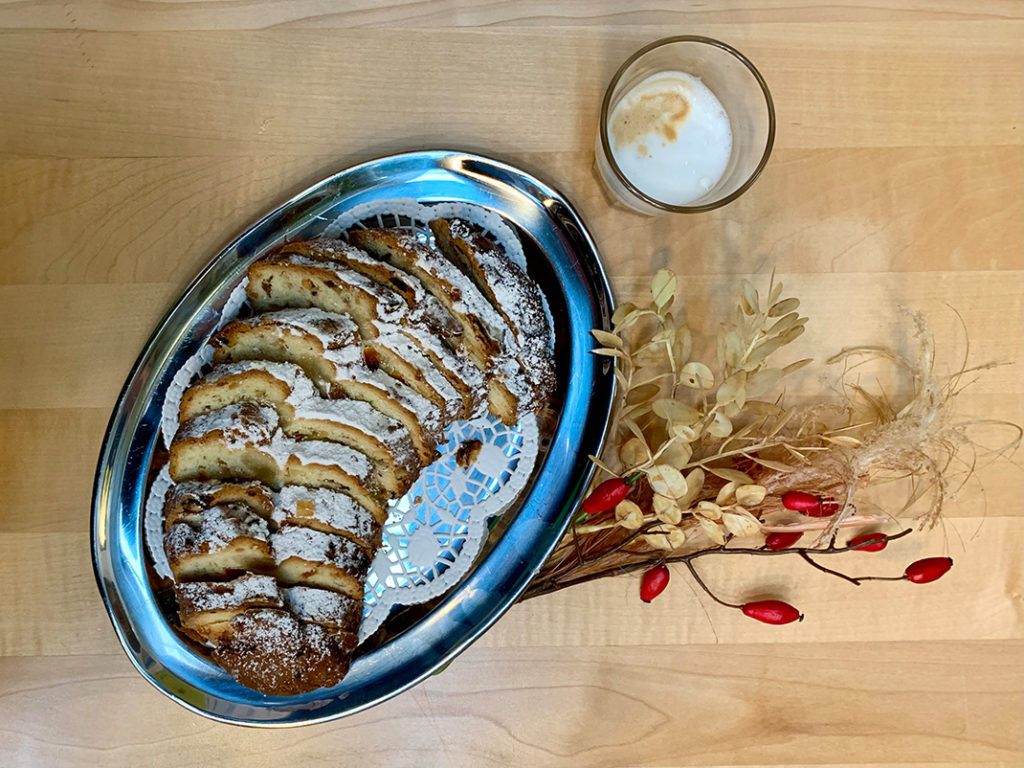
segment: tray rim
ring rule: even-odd
[[[587,272],[588,288],[595,290],[595,309],[603,328],[609,328],[614,299],[598,248],[575,208],[561,192],[532,172],[483,154],[453,149],[423,149],[380,155],[333,172],[317,180],[244,227],[204,265],[170,305],[155,325],[121,386],[103,436],[93,485],[90,518],[90,545],[93,574],[105,608],[123,652],[142,677],[164,695],[189,710],[208,719],[229,724],[268,728],[294,727],[332,721],[370,708],[411,688],[447,666],[510,609],[560,539],[579,506],[582,495],[597,469],[590,461],[576,481],[562,510],[559,534],[552,537],[536,567],[514,589],[497,600],[485,620],[475,625],[474,630],[413,678],[379,696],[350,709],[317,715],[313,709],[305,719],[253,720],[214,713],[183,698],[156,679],[134,654],[127,620],[129,612],[119,594],[116,605],[108,591],[105,577],[116,589],[117,581],[113,574],[104,575],[101,563],[108,513],[110,454],[120,441],[132,439],[140,424],[132,431],[123,430],[114,435],[115,426],[125,427],[119,422],[134,383],[147,380],[142,371],[144,361],[153,353],[156,342],[172,315],[223,259],[272,221],[340,178],[392,161],[422,157],[483,163],[524,182],[545,194],[544,200],[534,199],[554,217],[556,207],[572,229],[572,236],[586,247],[587,260],[580,259]],[[615,361],[601,360],[594,363],[594,389],[604,388],[606,398],[588,406],[584,427],[590,424],[595,407],[603,421],[591,451],[598,455],[607,440],[616,386],[612,373]],[[463,589],[464,583],[451,591],[442,601],[442,606]],[[475,568],[492,559],[493,549]],[[532,487],[522,504],[534,493]]]

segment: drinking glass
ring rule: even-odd
[[[600,177],[616,199],[633,210],[650,215],[673,213],[696,213],[711,210],[730,203],[750,188],[767,163],[774,142],[775,126],[774,108],[770,92],[762,76],[750,61],[738,51],[725,43],[706,37],[688,35],[665,38],[643,47],[627,59],[610,82],[604,97],[595,149],[596,165]],[[609,126],[616,105],[638,84],[655,73],[672,71],[687,73],[697,78],[714,93],[728,116],[732,133],[732,148],[726,168],[720,179],[704,194],[684,204],[676,205],[654,198],[641,190],[627,177],[613,156]]]

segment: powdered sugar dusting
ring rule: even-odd
[[[224,505],[210,508],[199,516],[199,523],[197,527],[184,522],[174,524],[164,537],[165,552],[171,561],[189,555],[214,553],[222,550],[238,539],[247,538],[262,542],[269,541],[270,534],[267,522],[246,508],[239,505]]]
[[[362,549],[352,541],[337,534],[331,534],[303,527],[287,525],[271,535],[271,547],[275,560],[279,564],[293,557],[311,563],[324,563],[332,565],[362,581],[369,561]]]
[[[276,581],[273,576],[248,573],[229,582],[197,582],[175,584],[175,592],[183,613],[195,613],[207,611],[235,609],[254,605],[283,607],[282,597]]]
[[[336,530],[350,532],[364,541],[370,541],[375,537],[377,523],[373,515],[347,494],[326,489],[313,489],[300,486],[284,486],[279,493],[272,519],[280,528],[290,518],[306,519],[319,521]]]
[[[363,607],[362,602],[333,591],[304,586],[294,586],[282,588],[284,600],[288,606],[302,621],[345,629],[352,631],[357,630]]]

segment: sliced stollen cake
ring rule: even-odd
[[[287,483],[345,491],[376,514],[384,514],[381,485],[374,473],[374,466],[366,455],[340,444],[314,440],[297,441],[284,435],[278,427],[278,414],[273,408],[242,402],[198,416],[181,425],[170,448],[170,475],[173,480],[258,480],[278,490]]]
[[[216,347],[213,358],[215,364],[248,360],[260,360],[289,363],[299,366],[325,397],[336,399],[343,397],[366,401],[383,414],[398,421],[406,428],[423,464],[428,464],[437,457],[436,448],[445,424],[439,407],[400,381],[367,360],[354,321],[342,315],[328,316],[338,329],[337,333],[329,332],[323,324],[317,327],[307,322],[294,322],[294,313],[327,314],[314,309],[275,312],[232,322],[214,336],[213,342]]]
[[[246,610],[252,608],[283,608],[285,604],[275,576],[246,573],[238,578],[228,581],[204,581],[176,583],[174,589],[179,608],[178,613],[181,626],[190,637],[198,641],[215,643],[231,632],[230,621]]]
[[[295,438],[324,440],[342,443],[367,455],[375,464],[382,487],[394,496],[402,496],[417,477],[422,465],[408,429],[398,421],[387,416],[362,400],[324,398],[299,366],[289,363],[278,363],[259,360],[248,360],[215,366],[212,371],[185,391],[180,405],[180,418],[182,422],[238,402],[249,402],[276,408],[284,434]]]
[[[242,505],[265,520],[271,521],[275,505],[275,495],[273,491],[257,481],[224,482],[226,481],[186,481],[174,484],[166,491],[163,509],[164,530],[167,531],[172,525],[180,520],[185,521],[215,506],[224,505]]]
[[[478,368],[487,374],[489,411],[508,425],[517,424],[519,413],[533,411],[536,406],[536,395],[525,379],[516,358],[516,338],[504,320],[468,278],[439,252],[424,245],[404,230],[367,229],[350,231],[348,235],[351,242],[390,264],[411,273],[421,281],[425,289],[441,302],[462,327],[461,341],[465,352]]]
[[[255,514],[247,506],[225,504],[182,518],[168,527],[164,537],[164,550],[176,581],[186,581],[198,578],[225,577],[250,571],[268,572],[273,570],[274,564],[270,549],[270,531],[267,521]]]
[[[472,280],[474,284],[501,315],[517,337],[520,366],[534,388],[538,401],[545,402],[554,390],[556,380],[552,355],[552,332],[538,286],[517,263],[508,257],[503,250],[489,239],[474,231],[468,223],[458,219],[436,219],[429,223],[440,251]]]
[[[350,664],[351,647],[336,637],[329,629],[317,624],[302,622],[289,611],[268,608],[246,610],[230,621],[231,630],[212,651],[212,659],[225,669],[241,684],[267,695],[290,696],[337,684],[346,674]]]
[[[278,494],[272,518],[275,528],[282,528],[287,525],[310,528],[320,532],[341,535],[359,546],[371,559],[380,544],[383,520],[347,494],[327,489],[316,489],[299,486],[284,486]]]
[[[286,525],[271,535],[271,547],[276,565],[275,573],[281,584],[315,586],[344,594],[354,599],[362,600],[365,580],[370,561],[366,551],[347,537],[300,526]]]

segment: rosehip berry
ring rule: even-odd
[[[777,551],[789,548],[799,540],[802,536],[802,532],[798,531],[790,532],[775,532],[768,535],[765,541],[765,548],[772,551]]]
[[[829,517],[839,510],[839,506],[833,499],[826,500],[819,496],[800,491],[790,491],[783,494],[782,503],[785,508],[796,511],[809,517]]]
[[[599,484],[589,496],[583,502],[582,509],[586,514],[591,515],[611,510],[629,494],[631,487],[619,478],[613,478]]]
[[[860,535],[847,542],[847,547],[856,547],[857,551],[868,552],[875,552],[883,550],[887,545],[887,539],[884,533],[878,532],[873,532]],[[866,542],[875,542],[873,543],[864,543]]]
[[[649,603],[656,597],[664,591],[668,584],[670,579],[670,573],[668,569],[665,565],[658,565],[646,571],[642,577],[640,591],[640,597],[645,603]]]
[[[803,620],[803,615],[794,607],[784,602],[776,600],[765,600],[744,604],[741,608],[742,612],[748,616],[762,622],[775,625],[781,625]]]
[[[921,584],[933,582],[949,571],[953,563],[952,559],[947,557],[933,557],[916,561],[908,566],[905,571],[906,578],[911,582]]]

